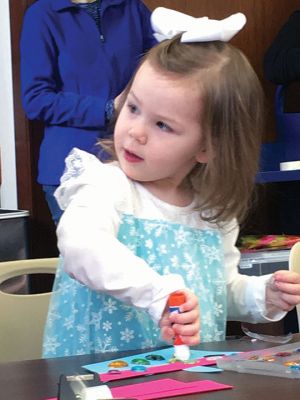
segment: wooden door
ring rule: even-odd
[[[35,258],[50,257],[58,255],[56,243],[55,227],[51,219],[49,210],[40,186],[36,183],[39,148],[43,135],[43,123],[36,121],[29,121],[26,117],[22,108],[20,90],[20,67],[19,42],[23,16],[26,9],[35,0],[10,0],[11,30],[13,73],[14,109],[15,132],[16,156],[18,207],[21,209],[29,210],[30,214],[29,223],[29,258]]]

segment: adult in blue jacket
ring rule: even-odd
[[[72,148],[76,147],[91,152],[95,152],[97,139],[108,135],[107,124],[113,112],[113,101],[123,90],[130,79],[141,55],[156,43],[152,33],[150,21],[150,12],[142,1],[135,0],[38,0],[27,9],[24,17],[20,44],[21,56],[21,73],[22,103],[28,118],[42,120],[45,125],[44,136],[40,149],[38,169],[38,182],[42,185],[54,222],[58,222],[61,212],[53,195],[64,169],[64,160]]]

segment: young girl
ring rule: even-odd
[[[281,271],[272,276],[252,277],[238,274],[239,253],[235,245],[238,233],[237,217],[241,217],[247,208],[256,173],[260,141],[262,106],[262,91],[255,73],[242,53],[230,45],[222,42],[182,43],[178,37],[164,41],[150,51],[143,60],[128,90],[127,97],[116,122],[113,148],[116,161],[104,165],[95,156],[74,148],[66,161],[67,168],[56,195],[60,205],[65,211],[58,227],[58,243],[63,259],[57,275],[44,343],[44,354],[49,357],[82,353],[137,349],[162,345],[156,321],[160,321],[163,338],[170,339],[177,331],[188,345],[198,341],[198,324],[197,303],[191,293],[187,291],[188,300],[181,309],[187,313],[169,316],[164,310],[169,293],[184,287],[179,276],[183,278],[186,286],[196,294],[200,305],[200,335],[202,342],[224,340],[227,319],[255,322],[277,321],[300,300],[300,275]]]

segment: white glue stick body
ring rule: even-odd
[[[185,361],[189,360],[190,356],[190,351],[189,346],[185,345],[182,341],[178,334],[176,335],[173,342],[174,348],[174,357],[179,360],[184,361]],[[184,293],[180,292],[173,292],[169,297],[168,302],[169,312],[171,313],[175,312],[179,313],[181,311],[179,310],[181,303],[182,305],[185,301],[185,297]]]

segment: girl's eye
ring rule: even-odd
[[[133,104],[128,103],[128,108],[131,114],[132,113],[136,113],[137,111],[137,106],[136,106]]]
[[[160,129],[167,132],[171,132],[172,130],[170,126],[161,121],[158,121],[156,124],[158,127]]]

